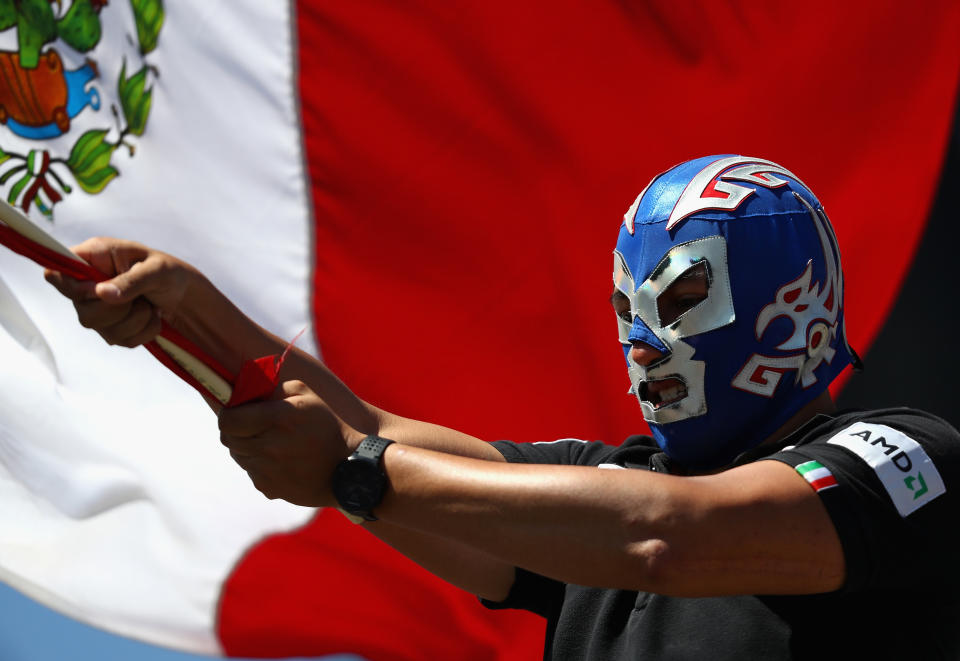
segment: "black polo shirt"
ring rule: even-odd
[[[519,568],[510,596],[502,603],[483,602],[491,608],[519,608],[538,613],[548,620],[544,658],[553,660],[686,659],[734,660],[777,659],[960,659],[960,504],[960,434],[941,419],[909,408],[820,415],[780,443],[755,449],[737,458],[734,466],[760,460],[778,460],[795,468],[819,494],[836,527],[845,555],[847,571],[846,585],[837,592],[816,595],[742,596],[708,598],[680,598],[635,591],[602,589],[562,583]],[[619,446],[573,440],[526,444],[499,441],[494,444],[509,462],[576,465],[647,470],[680,474],[649,437],[632,436]]]

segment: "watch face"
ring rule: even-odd
[[[350,513],[362,515],[369,514],[372,509],[380,504],[382,499],[386,480],[378,465],[369,460],[353,459],[340,463],[333,474],[332,487],[334,495],[341,507]]]

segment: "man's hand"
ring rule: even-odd
[[[223,410],[218,417],[222,443],[228,448],[232,457],[249,475],[255,487],[270,499],[279,498],[295,504],[314,507],[335,505],[330,486],[330,479],[337,464],[354,450],[364,436],[341,421],[313,391],[300,381],[286,381],[279,387],[276,399]]]
[[[188,293],[191,281],[202,276],[191,266],[171,256],[134,242],[108,238],[92,238],[72,248],[75,253],[111,279],[100,283],[78,281],[51,270],[45,272],[46,280],[73,302],[81,325],[96,331],[110,344],[131,347],[143,344],[155,338],[160,331],[162,318],[172,321]]]

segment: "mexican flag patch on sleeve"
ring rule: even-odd
[[[811,460],[798,465],[794,468],[798,473],[806,479],[813,489],[817,492],[837,486],[837,482],[830,471],[819,462]]]

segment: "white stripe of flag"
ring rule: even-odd
[[[830,471],[817,461],[808,461],[795,467],[795,470],[806,479],[816,492],[837,486],[837,482]]]

